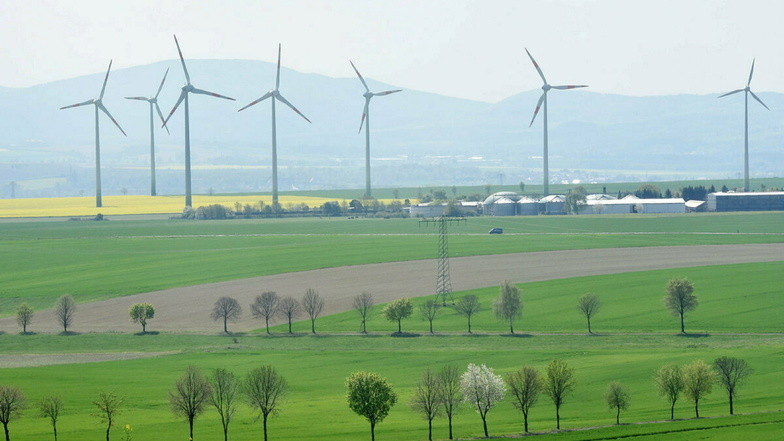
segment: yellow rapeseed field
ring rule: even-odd
[[[184,196],[103,196],[103,207],[95,208],[95,197],[38,198],[34,199],[0,199],[0,218],[39,217],[77,217],[94,216],[98,214],[109,215],[162,214],[177,214],[182,213],[184,206]],[[235,203],[257,205],[260,201],[267,205],[271,204],[271,195],[216,196],[198,195],[193,195],[193,208],[215,204],[223,205],[234,210]],[[310,207],[318,207],[329,201],[337,201],[343,204],[343,199],[300,196],[280,196],[279,202],[284,209],[296,204],[306,204]]]

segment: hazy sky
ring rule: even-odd
[[[104,71],[111,58],[116,69],[177,58],[172,34],[177,34],[186,58],[275,60],[277,44],[282,42],[284,67],[336,77],[354,76],[347,59],[352,59],[365,76],[406,88],[493,102],[542,85],[524,50],[527,46],[542,67],[550,84],[588,84],[596,92],[638,95],[721,93],[744,87],[753,57],[757,60],[752,88],[756,91],[784,91],[784,0],[272,0],[163,0],[99,1],[77,0],[1,0],[0,5],[0,86],[21,87]]]

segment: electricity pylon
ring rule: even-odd
[[[454,300],[452,293],[451,281],[449,263],[448,238],[448,229],[447,224],[453,222],[462,222],[466,223],[466,219],[461,217],[459,218],[440,216],[436,218],[420,220],[420,225],[423,221],[428,226],[431,222],[438,225],[439,233],[438,264],[437,271],[436,294],[435,302],[441,301],[442,306],[446,306],[447,298],[454,305]]]

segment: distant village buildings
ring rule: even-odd
[[[604,194],[593,194],[586,197],[585,205],[581,205],[579,214],[621,214],[642,213],[649,214],[703,212],[758,211],[784,211],[784,192],[760,192],[750,193],[719,192],[707,194],[707,201],[692,200],[686,201],[682,198],[659,198],[643,199],[630,194],[620,199]],[[488,196],[483,202],[461,202],[461,208],[464,212],[495,216],[566,215],[566,197],[562,195],[551,195],[537,199],[511,192],[498,192]],[[445,203],[430,202],[410,206],[411,217],[433,217],[443,215],[446,207]]]

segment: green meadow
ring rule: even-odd
[[[24,390],[31,408],[10,424],[11,440],[51,440],[51,427],[32,407],[43,396],[59,392],[67,405],[58,425],[58,440],[102,439],[105,428],[94,415],[92,402],[101,390],[127,397],[111,439],[123,439],[122,427],[131,424],[134,440],[188,439],[187,423],[171,414],[167,395],[187,365],[196,365],[206,373],[221,366],[241,375],[262,364],[273,364],[286,378],[291,388],[278,416],[269,421],[270,440],[369,440],[369,425],[346,407],[344,380],[353,370],[375,371],[390,380],[400,400],[376,430],[377,440],[427,440],[427,423],[407,406],[422,370],[452,364],[463,370],[468,363],[484,363],[502,375],[529,364],[543,370],[550,360],[560,357],[576,370],[577,387],[561,410],[563,432],[555,433],[554,407],[544,395],[531,411],[530,428],[542,440],[599,440],[628,438],[644,440],[777,440],[784,434],[784,384],[779,367],[784,363],[783,283],[784,262],[774,262],[642,272],[521,284],[524,311],[511,336],[505,323],[496,321],[489,308],[499,288],[495,286],[454,295],[476,294],[485,309],[472,319],[473,335],[466,334],[466,320],[447,306],[434,322],[435,336],[417,314],[403,322],[404,336],[391,336],[397,325],[383,321],[377,304],[368,322],[369,335],[358,335],[359,317],[352,311],[317,319],[317,335],[309,335],[309,321],[296,322],[291,336],[284,325],[273,327],[271,337],[259,330],[232,336],[175,334],[0,334],[0,355],[11,355],[22,366],[0,368],[0,384],[12,384]],[[413,219],[287,219],[283,220],[206,222],[142,221],[0,223],[0,278],[0,314],[9,316],[21,301],[48,308],[65,288],[81,302],[169,287],[340,265],[436,257],[437,231]],[[766,243],[784,241],[784,213],[652,216],[564,216],[533,218],[474,218],[451,228],[450,255],[456,256],[586,248],[702,244]],[[694,419],[693,405],[682,398],[676,406],[676,421],[668,423],[669,405],[657,396],[651,377],[662,364],[712,360],[725,355],[745,359],[756,371],[740,389],[734,417],[729,417],[726,395],[718,386],[700,404],[701,419]],[[664,284],[673,277],[689,277],[701,304],[685,318],[688,335],[679,335],[677,320],[663,308]],[[26,354],[156,353],[169,354],[130,360],[25,367]],[[522,432],[522,417],[507,398],[488,414],[490,436],[508,436]],[[622,381],[631,391],[631,408],[621,414],[622,425],[614,426],[614,413],[605,406],[603,393],[611,381]],[[243,404],[230,427],[229,440],[261,440],[261,423]],[[592,322],[595,335],[587,335],[585,320],[575,309],[577,298],[588,291],[599,295],[604,305]],[[453,422],[456,438],[481,438],[481,418],[465,407]],[[209,409],[196,420],[194,439],[223,439],[216,411]],[[434,439],[447,439],[446,420],[434,421]],[[491,227],[504,227],[503,236],[486,235]],[[155,331],[155,318],[147,327]]]

